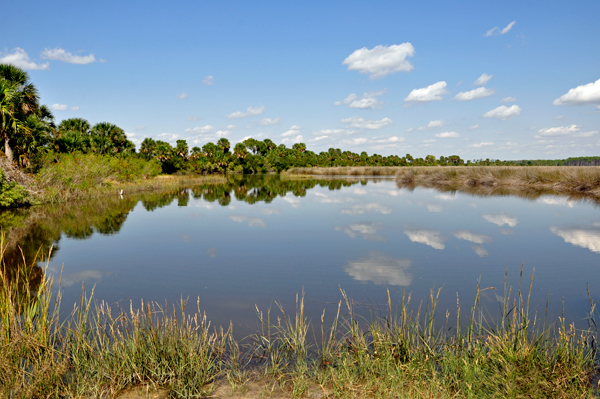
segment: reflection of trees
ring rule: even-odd
[[[261,202],[269,203],[278,196],[285,196],[290,193],[295,196],[305,196],[307,191],[317,186],[337,190],[363,181],[365,179],[330,179],[285,178],[278,175],[234,175],[228,177],[227,183],[213,184],[205,184],[189,187],[183,187],[157,192],[143,193],[121,199],[117,197],[105,197],[95,201],[75,202],[6,211],[0,213],[0,225],[5,236],[2,264],[8,281],[15,281],[17,273],[28,276],[30,289],[35,290],[43,276],[43,271],[39,265],[43,257],[47,257],[52,247],[51,257],[59,250],[58,244],[62,235],[74,239],[88,239],[96,233],[110,235],[118,233],[130,212],[139,201],[148,212],[171,204],[177,199],[177,206],[187,206],[191,196],[209,202],[216,202],[223,206],[229,205],[233,197],[250,204]]]

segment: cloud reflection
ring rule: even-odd
[[[476,245],[470,246],[477,255],[481,257],[485,257],[489,255],[489,253],[485,247],[483,245],[480,244]]]
[[[427,229],[405,229],[404,232],[412,242],[422,243],[429,246],[433,247],[435,249],[441,250],[445,248],[445,244],[442,242],[446,239],[440,236],[441,232]]]
[[[369,212],[375,212],[383,214],[387,214],[391,213],[391,209],[385,206],[379,204],[373,203],[367,204],[361,204],[353,205],[352,207],[344,209],[341,212],[345,214],[356,215],[360,215]]]
[[[350,261],[344,268],[345,272],[358,281],[370,281],[379,285],[386,285],[409,286],[412,282],[412,276],[409,271],[413,263],[410,259],[394,258],[390,257],[378,252],[370,252],[368,258],[361,259],[354,261]]]
[[[492,237],[481,234],[475,233],[465,230],[461,230],[453,233],[456,238],[472,242],[478,244],[489,243],[493,241]]]
[[[519,222],[517,217],[511,214],[500,212],[501,213],[481,215],[485,220],[498,226],[507,225],[511,227],[515,227]]]
[[[554,227],[550,227],[550,231],[564,239],[568,243],[584,248],[586,248],[595,253],[600,253],[600,229],[598,228],[583,226],[578,226],[562,228],[552,226]]]
[[[252,217],[237,215],[231,215],[228,219],[241,223],[247,223],[251,227],[259,227],[263,228],[266,227],[266,223],[265,223],[264,219],[260,218]]]
[[[91,279],[95,280],[99,280],[103,277],[104,273],[96,270],[85,270],[80,272],[70,273],[62,273],[61,284],[62,287],[70,287],[76,284],[79,284],[86,281]]]
[[[568,198],[552,197],[544,197],[539,199],[538,198],[538,202],[545,204],[552,205],[566,206],[572,208],[573,208],[576,203],[576,201],[567,199]]]
[[[335,231],[341,231],[348,235],[351,238],[355,238],[360,234],[365,240],[378,241],[385,241],[384,237],[377,234],[376,235],[377,231],[382,229],[382,224],[378,223],[376,224],[372,222],[365,222],[361,223],[357,223],[344,226],[339,226],[335,227]]]

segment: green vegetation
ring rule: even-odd
[[[380,397],[552,397],[593,397],[598,358],[596,349],[597,333],[594,327],[594,302],[590,299],[590,328],[582,331],[566,324],[563,316],[553,326],[530,312],[528,292],[520,287],[514,296],[506,278],[497,323],[490,320],[494,312],[481,306],[480,293],[491,288],[478,289],[472,306],[466,311],[467,322],[463,324],[464,313],[458,300],[456,310],[447,310],[444,325],[436,325],[438,291],[432,290],[426,305],[411,312],[411,295],[405,295],[396,304],[388,294],[388,315],[372,315],[368,322],[355,313],[353,301],[343,293],[332,323],[325,326],[324,317],[314,325],[304,315],[304,297],[297,298],[296,312],[288,315],[278,303],[277,315],[257,309],[258,331],[242,345],[232,338],[232,329],[212,328],[199,308],[186,314],[187,300],[174,307],[142,303],[140,308],[113,309],[105,303],[95,304],[85,294],[64,323],[59,321],[61,294],[50,290],[52,283],[44,277],[36,287],[30,287],[26,271],[7,279],[5,269],[0,276],[0,396],[12,398],[68,398],[115,397],[124,389],[137,386],[166,389],[170,397],[198,397],[212,394],[227,387],[232,394],[241,394],[258,385],[263,393],[299,397],[312,393],[343,398]]]

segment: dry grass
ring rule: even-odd
[[[396,174],[396,182],[400,188],[413,188],[418,186],[439,189],[445,191],[460,191],[474,194],[489,195],[516,195],[529,198],[535,198],[544,194],[557,194],[570,195],[576,198],[589,198],[600,199],[600,167],[585,166],[577,167],[533,166],[529,167],[493,166],[462,166],[458,167],[404,167]]]
[[[386,166],[376,167],[366,166],[364,167],[323,167],[301,168],[291,168],[281,174],[298,175],[307,175],[330,176],[394,176],[405,167],[396,167]]]

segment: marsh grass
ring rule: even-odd
[[[116,397],[129,388],[165,389],[169,397],[186,398],[213,395],[227,385],[232,396],[255,394],[259,396],[362,398],[423,397],[560,397],[594,397],[598,363],[594,303],[590,297],[589,329],[578,330],[562,315],[555,324],[548,322],[546,315],[530,314],[530,297],[533,278],[524,282],[522,271],[518,289],[513,290],[505,277],[503,296],[498,299],[498,309],[486,309],[480,302],[481,293],[495,288],[478,288],[471,306],[462,310],[457,296],[457,308],[445,311],[445,322],[439,322],[438,301],[440,290],[433,289],[423,303],[413,306],[411,294],[404,294],[397,302],[388,293],[387,314],[359,315],[354,302],[342,291],[337,311],[327,324],[324,312],[320,324],[313,325],[304,312],[304,294],[297,296],[295,309],[290,313],[277,302],[274,311],[257,309],[258,331],[240,343],[233,339],[231,327],[226,330],[212,327],[198,306],[191,312],[187,312],[188,302],[182,299],[177,307],[142,303],[140,308],[114,309],[104,303],[94,303],[83,291],[80,302],[61,323],[59,317],[60,291],[52,297],[52,281],[45,278],[34,292],[27,290],[27,276],[1,280],[0,305],[0,398],[65,398]]]
[[[396,182],[400,188],[413,188],[419,186],[439,189],[445,191],[461,191],[475,194],[490,195],[516,195],[529,198],[535,198],[545,194],[565,194],[576,198],[591,197],[596,199],[600,198],[600,167],[590,166],[557,167],[553,166],[530,166],[526,167],[512,166],[461,166],[457,167],[404,167],[396,174]]]
[[[288,175],[306,175],[329,176],[393,176],[406,167],[380,166],[361,166],[357,167],[296,167],[281,173]]]

